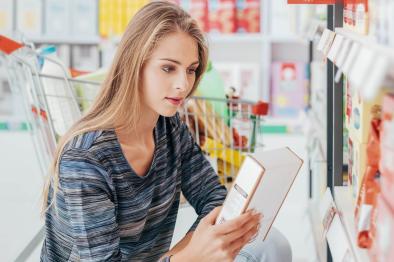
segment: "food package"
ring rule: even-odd
[[[357,242],[359,247],[364,248],[371,248],[375,236],[376,226],[375,222],[376,214],[377,197],[380,190],[378,182],[379,175],[380,145],[380,137],[381,119],[380,110],[377,110],[373,112],[372,111],[373,117],[370,124],[370,131],[367,146],[366,144],[367,162],[367,166],[362,181],[361,187],[357,199],[357,203],[355,213],[357,228]]]
[[[382,195],[386,198],[389,205],[394,209],[394,95],[388,94],[383,98],[382,119],[381,144],[380,143],[381,157],[380,161],[381,181],[381,187]]]
[[[275,116],[287,116],[292,117],[297,116],[300,112],[306,108],[308,99],[306,68],[306,64],[299,62],[274,62],[272,65],[271,102],[272,106],[271,114]]]
[[[394,209],[388,205],[386,200],[383,196],[379,196],[377,202],[376,232],[375,240],[371,249],[369,252],[370,256],[372,262],[389,262],[394,261]]]
[[[234,33],[236,30],[236,0],[209,0],[209,31],[217,33]]]
[[[261,17],[260,10],[260,0],[237,0],[236,5],[237,5],[236,24],[236,31],[239,32],[256,33],[260,32],[260,21]]]
[[[180,3],[181,7],[189,13],[197,22],[200,27],[204,32],[208,32],[208,1],[206,0],[182,0]]]

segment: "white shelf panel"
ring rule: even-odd
[[[343,186],[339,186],[334,188],[335,196],[335,203],[337,208],[341,215],[341,221],[343,226],[346,231],[350,241],[351,246],[355,252],[356,258],[358,262],[368,262],[369,258],[366,249],[362,249],[357,246],[355,226],[354,211],[355,205],[351,202],[353,201],[350,196],[350,194],[347,187]]]
[[[94,45],[99,44],[101,40],[99,36],[93,37],[61,37],[45,36],[41,36],[39,37],[27,37],[27,41],[28,40],[34,43],[41,44],[45,43],[54,44],[66,44],[85,45]]]
[[[270,35],[266,36],[267,40],[272,43],[294,43],[307,44],[308,40],[307,37],[303,37],[295,35],[291,36],[283,35],[284,36],[278,35]]]
[[[309,204],[308,213],[309,219],[311,224],[312,232],[314,240],[316,251],[319,261],[325,261],[327,257],[327,252],[326,243],[327,243],[324,238],[324,229],[322,224],[319,220],[318,207],[318,203],[316,203],[311,201]]]
[[[243,34],[239,33],[229,34],[211,34],[211,33],[206,35],[207,38],[210,43],[259,43],[264,41],[265,37],[263,34],[257,33],[247,33]]]

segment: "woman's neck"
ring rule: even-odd
[[[139,144],[143,143],[144,144],[148,143],[152,141],[152,137],[153,131],[157,123],[159,116],[157,113],[145,113],[141,115],[140,119],[136,125],[134,130],[127,128],[120,128],[116,129],[116,133],[121,144],[127,145],[132,144]]]

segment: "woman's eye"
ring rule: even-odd
[[[174,70],[174,68],[170,66],[166,66],[162,67],[162,69],[163,71],[168,73]]]
[[[194,67],[193,69],[189,69],[188,72],[190,74],[195,74],[196,73],[196,69]]]

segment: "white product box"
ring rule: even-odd
[[[218,70],[224,82],[226,91],[227,92],[231,86],[235,88],[235,95],[241,97],[239,98],[253,101],[257,101],[259,97],[259,71],[260,69],[258,63],[240,63],[234,62],[232,63],[215,63],[214,68]]]
[[[21,33],[26,36],[38,36],[42,34],[43,20],[43,8],[41,0],[17,0],[16,4],[17,14],[16,21],[17,19],[16,27],[17,31]]]
[[[98,19],[98,8],[96,0],[71,0],[71,34],[76,37],[81,36],[87,37],[90,36],[97,36],[98,22],[97,17]]]
[[[13,23],[14,5],[14,1],[6,0],[2,0],[4,1],[0,1],[0,32],[3,34],[8,34],[12,33],[13,29]]]
[[[70,35],[70,5],[71,7],[70,1],[58,0],[46,0],[45,5],[45,35],[52,36],[50,37],[58,36],[62,37]]]
[[[72,68],[79,70],[86,71],[94,71],[98,69],[100,64],[99,63],[99,51],[97,47],[95,46],[81,45],[79,46],[73,46],[72,49]]]

